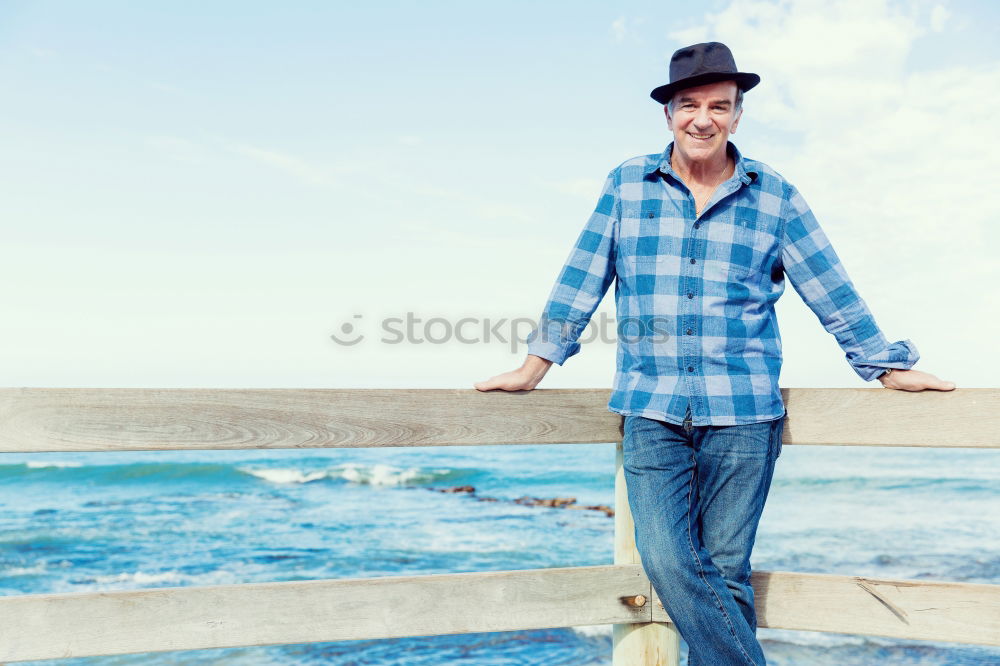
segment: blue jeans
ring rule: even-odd
[[[639,416],[625,416],[623,426],[623,462],[630,507],[635,522],[635,539],[645,573],[689,648],[688,666],[761,665],[767,663],[756,636],[756,617],[749,559],[781,446],[784,418],[753,424],[726,426],[691,426],[689,416],[683,426]]]

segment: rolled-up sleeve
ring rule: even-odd
[[[527,337],[527,353],[545,358],[561,365],[567,359],[580,351],[578,340],[615,276],[616,244],[618,226],[620,219],[620,204],[616,183],[616,173],[614,169],[608,176],[595,209],[576,241],[551,291],[538,325]]]
[[[919,360],[919,351],[909,339],[889,343],[877,325],[867,306],[856,290],[828,239],[802,196],[794,187],[790,186],[784,201],[782,217],[784,227],[781,258],[784,271],[794,288],[810,309],[814,312],[825,329],[835,337],[855,372],[865,381],[873,380],[887,368],[909,369]]]

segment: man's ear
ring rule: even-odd
[[[735,119],[731,125],[730,134],[734,134],[736,131],[743,112],[743,108],[741,107],[737,114]]]
[[[668,106],[664,104],[663,110],[667,121],[668,129],[672,131],[672,121],[669,110]]]

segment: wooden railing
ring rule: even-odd
[[[340,580],[321,580],[0,597],[0,662],[146,652],[534,629],[613,623],[615,666],[646,666],[679,663],[679,636],[639,564],[622,468],[620,417],[607,411],[608,390],[541,390],[513,393],[464,390],[186,389],[80,389],[0,388],[0,452],[234,449],[554,444],[618,442],[615,490],[615,553],[613,565]],[[753,579],[759,626],[766,627],[1000,645],[1000,585],[877,579],[853,576],[754,571]],[[881,389],[783,389],[788,412],[783,444],[1000,448],[1000,389],[980,389],[911,393]]]

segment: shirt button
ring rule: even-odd
[[[654,213],[653,212],[649,212],[648,214],[648,218],[652,218],[654,217]]]
[[[686,330],[686,334],[688,335],[692,335],[693,334],[693,330],[689,328]]]
[[[695,222],[693,226],[694,226],[694,229],[698,229],[700,227],[700,223]]]
[[[687,372],[693,372],[694,370],[695,369],[691,366],[688,366],[687,370],[689,371]]]
[[[694,296],[693,293],[688,293],[687,296],[689,299],[693,299]]]
[[[696,259],[695,258],[691,258],[690,261],[691,264],[695,264],[696,263]]]

